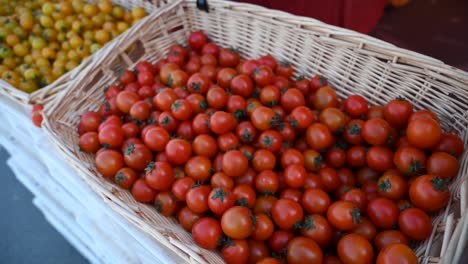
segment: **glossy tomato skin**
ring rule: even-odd
[[[223,67],[230,67],[234,68],[239,62],[240,60],[240,56],[238,52],[232,49],[221,49],[221,50],[218,57],[219,64]]]
[[[236,200],[234,195],[231,191],[224,188],[223,188],[217,187],[219,188],[215,188],[210,192],[208,201],[208,205],[211,211],[217,215],[219,216],[223,215],[224,212],[235,205]]]
[[[330,130],[324,125],[320,123],[314,123],[306,129],[306,136],[307,144],[314,150],[321,150],[329,147],[333,145],[335,141],[335,139]]]
[[[247,262],[249,258],[250,252],[249,246],[247,240],[242,239],[240,240],[233,240],[222,248],[221,251],[223,258],[226,262],[228,264],[246,263]]]
[[[326,192],[321,189],[316,188],[314,189],[307,189],[304,193],[302,197],[302,206],[304,207],[305,211],[309,213],[310,214],[324,214],[328,211],[327,210],[331,203],[331,200],[329,196]]]
[[[359,119],[353,119],[347,123],[345,128],[344,131],[343,136],[346,141],[347,142],[354,145],[360,145],[364,143],[364,140],[362,136],[362,130],[365,123],[363,120]]]
[[[172,184],[175,180],[174,170],[171,165],[167,162],[158,161],[156,162],[151,162],[146,169],[145,179],[148,185],[152,188],[159,191],[166,191],[171,189]]]
[[[305,100],[304,96],[300,90],[296,88],[290,88],[283,92],[282,93],[280,100],[281,105],[285,111],[289,113],[295,109],[297,107],[301,106],[305,106]]]
[[[238,184],[233,190],[233,195],[234,193],[236,199],[236,203],[247,207],[250,208],[254,207],[256,203],[257,198],[255,190],[253,189],[251,185],[245,184]]]
[[[333,233],[332,228],[324,216],[318,214],[314,214],[306,217],[304,221],[303,226],[301,230],[301,234],[302,236],[310,238],[316,242],[319,246],[324,247],[329,245],[332,239]]]
[[[250,251],[249,256],[249,258],[247,262],[249,264],[255,264],[259,262],[261,260],[267,257],[271,256],[271,252],[267,245],[264,241],[258,241],[250,239],[248,241]]]
[[[398,128],[402,128],[406,126],[408,121],[410,117],[413,112],[413,105],[408,101],[404,99],[395,99],[387,103],[385,107],[384,115],[386,120],[394,127]]]
[[[170,140],[170,136],[166,129],[157,126],[155,127],[147,130],[147,132],[143,135],[142,136],[143,141],[147,147],[153,151],[158,151],[156,152],[162,151],[164,150],[167,144]]]
[[[191,189],[187,191],[186,198],[186,202],[189,209],[195,213],[204,213],[208,211],[209,209],[208,203],[209,197],[209,195],[211,191],[212,190],[210,186],[206,185],[193,185]]]
[[[274,221],[279,228],[286,230],[292,230],[294,226],[298,224],[299,222],[303,220],[304,214],[303,210],[300,204],[288,199],[280,199],[273,205],[272,212],[272,216]]]
[[[98,152],[95,158],[95,160],[97,171],[103,175],[103,177],[109,178],[114,176],[120,169],[124,167],[124,160],[122,154],[118,151],[105,149],[99,152]]]
[[[406,246],[409,242],[408,239],[403,232],[402,232],[398,230],[384,230],[376,235],[374,242],[377,251],[381,251],[385,246],[395,243],[399,243],[406,244]]]
[[[207,44],[208,40],[207,36],[206,35],[203,31],[197,31],[191,33],[188,39],[189,44],[191,49],[195,50],[199,50],[201,49]]]
[[[361,236],[356,234],[351,233],[351,234],[346,235],[339,240],[337,248],[338,254],[343,263],[364,263],[369,264],[373,262],[374,256],[374,252],[372,246],[368,240]]]
[[[213,132],[219,135],[220,134],[224,134],[234,130],[234,129],[236,125],[236,121],[234,117],[231,113],[229,113],[222,111],[216,111],[210,118],[210,127]]]
[[[367,100],[362,96],[360,95],[350,95],[345,102],[345,109],[346,111],[351,117],[356,118],[366,114],[369,108]]]
[[[360,211],[365,211],[367,208],[367,195],[364,191],[360,189],[355,188],[348,191],[342,196],[341,195],[341,200],[346,201],[352,202],[353,203],[358,207]]]
[[[127,167],[124,167],[117,172],[114,178],[114,182],[120,187],[124,189],[129,189],[133,186],[134,182],[138,179],[138,175],[135,170],[132,169]]]
[[[186,195],[187,193],[195,183],[195,182],[192,178],[188,177],[183,177],[175,180],[171,187],[172,192],[179,201],[185,201],[186,199]]]
[[[389,199],[380,197],[369,201],[367,208],[367,214],[374,224],[375,224],[379,227],[383,228],[388,229],[395,225],[397,223],[399,214],[399,210],[397,206],[394,202]]]
[[[155,208],[158,212],[159,213],[165,216],[174,216],[180,208],[180,204],[177,200],[175,196],[169,191],[164,191],[166,192],[160,192],[155,196],[154,203],[153,203]]]
[[[383,176],[379,178],[377,183],[379,187],[378,191],[379,195],[384,196],[382,197],[388,198],[395,201],[403,199],[406,197],[408,190],[408,184],[405,178],[400,174],[395,171],[394,172],[390,171],[385,172]]]
[[[408,138],[409,143],[414,146],[423,149],[429,149],[435,146],[440,140],[442,132],[439,122],[431,118],[418,118],[409,122],[406,130],[406,134]]]
[[[411,176],[419,175],[423,170],[426,166],[426,154],[421,150],[417,148],[413,147],[399,147],[395,153],[393,160],[396,166],[404,175]]]
[[[362,136],[364,140],[368,143],[372,145],[378,145],[376,146],[382,145],[386,143],[390,135],[390,127],[389,123],[385,120],[381,118],[373,118],[371,119],[366,121],[362,129]]]
[[[448,188],[448,181],[444,180],[437,176],[433,175],[423,175],[416,178],[410,186],[409,191],[409,196],[412,204],[428,213],[436,212],[443,208],[448,204],[450,197],[450,192]]]
[[[283,141],[281,135],[278,131],[274,130],[266,130],[261,133],[258,138],[258,141],[261,148],[268,150],[274,153],[278,153],[281,149]]]
[[[208,181],[212,174],[211,170],[212,168],[212,164],[210,159],[204,156],[192,156],[185,164],[185,174],[189,177],[193,178],[195,181],[199,182]]]
[[[427,172],[430,174],[437,175],[443,179],[450,179],[454,177],[458,174],[459,167],[459,163],[457,159],[453,156],[447,153],[443,152],[435,152],[428,158],[427,165]]]
[[[377,234],[377,227],[367,218],[362,218],[362,220],[355,229],[352,230],[352,232],[361,236],[372,242]]]
[[[222,236],[222,231],[220,223],[216,219],[209,217],[203,217],[196,222],[193,226],[191,232],[193,237],[195,241],[199,246],[203,248],[213,250],[211,249],[216,249]]]
[[[191,231],[193,226],[197,221],[203,217],[203,215],[201,214],[197,214],[193,212],[186,206],[180,209],[177,216],[178,221],[186,231]]]
[[[382,249],[382,251],[378,254],[376,262],[378,264],[385,264],[400,263],[415,264],[419,263],[418,258],[413,250],[408,246],[404,244],[391,244]]]
[[[211,158],[215,156],[218,151],[217,143],[215,138],[208,134],[200,134],[195,137],[192,144],[193,152],[197,155],[205,156],[209,158]]]
[[[305,183],[306,178],[307,176],[307,172],[304,166],[300,164],[292,164],[286,167],[285,166],[284,175],[285,181],[288,186],[292,188],[302,188]]]
[[[327,211],[327,218],[330,224],[334,227],[339,230],[348,231],[356,228],[360,221],[361,221],[360,216],[360,211],[358,207],[354,203],[346,201],[336,201],[330,205]]]
[[[233,93],[241,96],[245,98],[249,98],[252,95],[254,86],[252,80],[248,75],[244,74],[241,74],[236,76],[231,80],[230,85],[230,89]]]
[[[79,149],[88,153],[96,153],[101,147],[97,133],[93,131],[92,131],[84,133],[80,137],[79,146],[81,148]]]
[[[150,187],[149,186],[143,178],[139,178],[141,179],[136,180],[132,188],[132,194],[137,201],[139,202],[146,203],[152,203],[157,193],[155,190]]]
[[[394,166],[393,160],[394,154],[391,149],[387,148],[388,147],[376,146],[372,146],[367,152],[366,157],[366,161],[369,167],[374,170],[379,172],[383,172],[390,169]]]
[[[322,263],[323,259],[323,254],[322,250],[318,244],[313,240],[309,238],[303,237],[297,237],[289,241],[287,251],[287,259],[288,263],[292,264],[307,263]]]
[[[337,107],[338,105],[338,97],[335,90],[329,86],[323,86],[317,90],[313,99],[313,103],[316,110],[322,110],[328,107]]]
[[[98,136],[100,144],[109,148],[114,148],[114,149],[118,148],[122,145],[124,138],[124,134],[122,130],[121,126],[111,124],[104,127],[99,131]]]
[[[223,88],[229,88],[231,81],[237,74],[237,72],[235,69],[229,68],[222,68],[217,74],[217,84]]]
[[[248,169],[248,160],[247,158],[241,151],[237,150],[231,150],[233,151],[226,152],[223,157],[222,164],[223,171],[229,176],[234,177],[238,177],[243,175]]]
[[[171,139],[167,144],[165,148],[165,152],[170,163],[176,165],[181,165],[187,162],[192,154],[192,146],[188,141],[181,139]]]
[[[251,211],[247,207],[239,206],[235,206],[230,208],[222,215],[221,220],[221,226],[224,233],[228,236],[233,239],[245,239],[249,237],[252,233],[253,229],[253,220]]]
[[[153,155],[150,149],[148,148],[143,144],[128,144],[126,150],[125,148],[124,156],[124,160],[127,166],[140,171],[145,169],[149,163],[149,162],[153,160]]]
[[[406,235],[411,239],[416,240],[422,240],[427,239],[431,235],[432,229],[432,223],[430,217],[422,210],[418,208],[409,208],[401,212],[398,220],[398,224],[402,232]]]
[[[450,133],[442,133],[441,138],[438,144],[433,148],[433,152],[445,152],[457,158],[459,157],[463,154],[464,150],[464,144],[462,139],[457,135]]]

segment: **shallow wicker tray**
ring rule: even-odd
[[[30,94],[29,94],[18,89],[6,82],[0,82],[0,96],[6,96],[12,99],[16,102],[22,105],[41,103],[46,103],[52,100],[53,96],[67,87],[69,87],[68,83],[76,78],[83,71],[94,56],[99,56],[101,50],[91,55],[85,59],[75,68],[71,71],[63,75],[58,79],[52,83]],[[149,15],[168,2],[170,0],[112,0],[113,3],[121,6],[127,9],[131,9],[137,7],[143,7]],[[122,38],[123,33],[105,45],[112,43],[115,39]],[[98,2],[98,0],[89,0],[86,2]],[[145,23],[145,18],[138,22],[141,23]]]
[[[95,110],[104,99],[103,88],[117,80],[116,72],[122,69],[132,67],[140,60],[156,61],[164,56],[171,45],[184,42],[191,31],[204,30],[213,41],[225,47],[237,47],[245,58],[253,58],[270,53],[280,60],[292,63],[296,70],[296,76],[302,74],[309,76],[319,73],[330,79],[331,83],[342,97],[355,93],[365,95],[372,104],[384,104],[400,95],[412,101],[416,109],[429,108],[441,116],[443,129],[460,134],[466,143],[468,139],[468,74],[427,56],[397,48],[392,45],[358,33],[328,25],[313,19],[301,17],[248,4],[242,4],[218,0],[209,1],[209,13],[198,9],[194,0],[175,0],[150,16],[146,21],[132,28],[124,38],[120,38],[105,47],[99,57],[93,57],[82,75],[53,100],[46,111],[45,130],[53,142],[86,181],[119,213],[188,261],[194,263],[222,263],[221,257],[214,252],[198,248],[188,233],[172,219],[159,215],[153,207],[136,202],[129,192],[121,189],[97,174],[93,156],[80,152],[78,146],[79,139],[76,130],[80,114],[87,110]],[[453,194],[448,208],[433,216],[434,229],[430,238],[414,246],[421,263],[456,263],[464,249],[468,227],[467,198],[468,156],[465,152],[461,159],[460,173],[450,187]],[[138,45],[137,49],[129,53],[125,51],[130,45]]]

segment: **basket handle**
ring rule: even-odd
[[[202,10],[203,11],[207,11],[205,12],[209,13],[209,9],[207,0],[197,0],[196,4],[198,9]]]

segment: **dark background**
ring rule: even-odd
[[[468,1],[462,0],[413,0],[409,5],[398,9],[387,8],[382,18],[370,34],[378,38],[389,42],[401,47],[432,56],[458,68],[468,71]],[[2,237],[0,241],[0,263],[22,264],[45,263],[51,264],[58,263],[86,263],[87,261],[62,238],[46,221],[41,214],[31,203],[33,197],[16,179],[5,163],[9,155],[0,147],[0,171],[3,179],[0,188],[0,210],[3,214],[0,218],[0,233]],[[468,260],[461,263],[468,263]]]

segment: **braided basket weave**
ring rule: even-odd
[[[204,30],[213,41],[225,47],[237,48],[245,58],[256,58],[262,55],[271,54],[280,60],[292,63],[296,70],[296,77],[300,74],[307,76],[320,74],[328,78],[340,96],[345,97],[351,94],[362,94],[373,104],[383,104],[401,95],[415,104],[416,109],[426,108],[434,111],[441,117],[443,129],[459,134],[466,143],[468,139],[468,74],[432,58],[402,49],[359,33],[327,25],[318,21],[252,5],[218,0],[209,0],[209,12],[199,10],[193,0],[175,0],[151,15],[144,23],[140,23],[104,48],[99,57],[94,55],[81,75],[53,100],[46,110],[45,129],[51,139],[71,164],[89,184],[115,210],[190,263],[222,263],[221,257],[214,252],[198,248],[191,237],[175,220],[159,215],[153,207],[136,202],[130,193],[117,187],[98,175],[94,163],[94,157],[79,151],[78,144],[79,138],[76,130],[80,114],[88,110],[96,110],[98,105],[104,101],[104,87],[116,81],[118,71],[135,66],[138,61],[147,60],[154,62],[164,57],[171,45],[184,42],[192,31]],[[433,217],[434,229],[430,238],[414,246],[421,263],[456,263],[464,249],[467,238],[468,222],[467,199],[468,154],[461,156],[461,171],[450,187],[453,194],[448,207]],[[130,46],[134,48],[132,52],[126,52]]]
[[[75,68],[71,71],[63,75],[58,79],[52,83],[30,94],[24,92],[4,81],[0,82],[0,96],[5,96],[10,98],[22,105],[41,103],[46,103],[52,100],[52,97],[60,91],[66,88],[69,82],[73,80],[85,69],[87,65],[92,59],[95,56],[99,57],[100,51],[99,51],[85,59]],[[138,7],[143,7],[149,15],[150,14],[168,2],[168,0],[112,0],[113,3],[121,6],[127,9],[132,9]],[[87,2],[98,2],[98,0],[91,0]],[[138,23],[144,23],[145,17]],[[116,39],[121,37],[119,35]],[[108,46],[112,41],[107,44]]]

